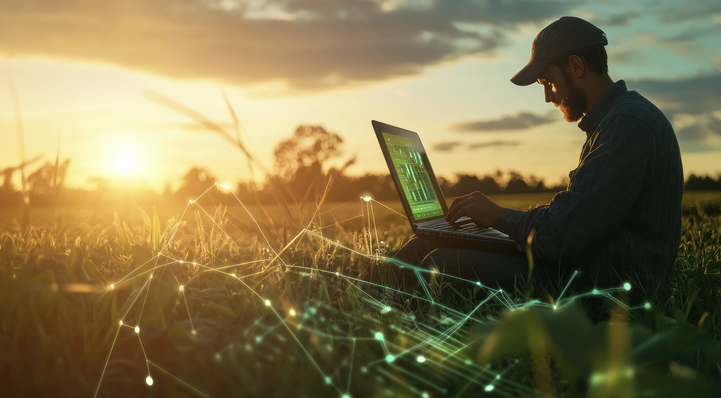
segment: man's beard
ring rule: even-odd
[[[583,117],[583,113],[587,105],[586,99],[581,90],[577,88],[567,71],[560,69],[563,76],[569,92],[568,96],[564,98],[559,102],[554,102],[554,105],[558,106],[564,115],[564,119],[569,122],[573,122],[577,121]]]

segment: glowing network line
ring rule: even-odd
[[[121,329],[127,328],[135,333],[142,351],[147,372],[145,383],[151,388],[154,384],[150,365],[168,375],[200,396],[207,397],[204,393],[161,367],[149,359],[143,343],[140,325],[155,271],[162,268],[169,269],[178,286],[178,297],[182,296],[191,328],[191,335],[197,334],[186,295],[186,288],[197,280],[202,274],[210,272],[222,274],[240,283],[242,287],[253,294],[277,318],[277,323],[259,332],[254,339],[257,344],[263,344],[266,336],[276,332],[278,339],[286,340],[277,330],[286,330],[326,383],[336,389],[342,398],[350,398],[351,383],[357,342],[378,343],[384,355],[361,366],[362,374],[374,368],[379,378],[383,376],[400,384],[421,397],[429,397],[428,393],[408,384],[381,366],[392,368],[443,394],[448,393],[447,389],[410,371],[407,366],[428,368],[436,367],[467,382],[459,395],[472,384],[511,397],[510,391],[534,393],[531,388],[507,382],[502,375],[517,364],[518,360],[502,371],[494,374],[487,365],[482,369],[467,358],[462,358],[458,354],[481,338],[465,343],[457,335],[467,333],[462,327],[470,323],[488,324],[485,319],[473,316],[477,311],[492,300],[511,311],[540,307],[558,309],[584,296],[600,296],[611,300],[626,310],[640,308],[651,309],[649,303],[636,307],[631,307],[612,296],[613,292],[631,290],[631,285],[627,282],[621,287],[593,291],[565,298],[564,294],[578,273],[574,272],[556,301],[550,304],[536,300],[515,304],[506,291],[485,286],[478,282],[419,267],[377,254],[374,250],[373,235],[375,235],[375,247],[381,248],[373,206],[376,203],[400,215],[406,217],[369,196],[361,197],[361,215],[343,221],[348,221],[360,217],[367,217],[367,253],[352,249],[328,238],[308,227],[303,229],[280,251],[275,250],[255,218],[234,193],[234,197],[251,218],[275,258],[244,262],[215,267],[196,262],[173,258],[168,252],[186,213],[191,205],[197,206],[230,241],[234,242],[224,228],[197,202],[215,186],[228,189],[227,185],[214,184],[195,199],[189,201],[166,242],[158,253],[119,280],[108,285],[103,291],[100,298],[121,286],[148,274],[143,286],[135,292],[129,307],[117,322],[117,329],[95,391],[97,397]],[[268,272],[268,270],[241,275],[224,270],[260,263],[271,265],[279,260],[283,272],[295,272],[301,277],[314,277],[318,274],[339,277],[339,283],[345,284],[363,294],[362,300],[377,310],[380,317],[393,313],[399,317],[399,325],[390,324],[391,331],[400,333],[413,344],[407,348],[388,340],[382,330],[383,322],[364,313],[363,320],[379,323],[380,330],[371,333],[372,337],[345,335],[335,324],[338,334],[330,334],[320,329],[321,320],[317,325],[306,325],[316,317],[322,317],[317,308],[349,316],[322,302],[307,306],[299,322],[297,310],[291,309],[284,318],[270,299],[265,298],[246,283],[243,279]],[[305,236],[321,241],[324,247],[334,247],[334,252],[340,249],[374,262],[413,270],[419,278],[426,297],[418,296],[403,291],[332,271],[286,263],[280,256],[285,250]],[[467,314],[435,301],[423,277],[424,272],[466,283],[488,291],[488,295]],[[371,286],[432,304],[445,313],[435,321],[446,328],[441,330],[417,321],[415,315],[399,312],[360,287]],[[331,340],[352,341],[351,354],[332,372],[325,372],[297,336],[304,331]],[[187,281],[181,283],[172,268],[179,267],[199,267],[199,271]],[[142,293],[144,295],[139,315],[134,325],[126,324],[125,320]],[[346,386],[341,389],[332,378],[350,361]],[[234,347],[232,343],[214,355],[216,360],[221,360],[223,354]],[[263,315],[250,326],[262,327]],[[319,226],[316,230],[321,232],[324,227]],[[246,328],[244,336],[252,329]],[[488,321],[497,322],[489,316]]]

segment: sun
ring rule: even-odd
[[[119,148],[115,151],[114,162],[114,168],[117,173],[123,175],[129,175],[137,173],[139,168],[138,153],[131,148]]]

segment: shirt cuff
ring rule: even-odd
[[[520,242],[519,237],[518,230],[518,226],[522,218],[526,213],[525,211],[513,210],[514,209],[509,209],[499,214],[497,224],[494,228],[508,235],[512,239],[517,242]]]

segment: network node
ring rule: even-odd
[[[374,336],[376,340],[383,340],[384,336],[383,336],[382,332],[376,332]]]
[[[481,282],[479,280],[478,282],[477,280],[476,285],[481,286]]]
[[[293,316],[297,315],[296,314],[296,313],[294,309],[291,309],[290,311],[290,315]]]
[[[592,294],[596,295],[600,292],[596,289],[593,289],[592,292]]]
[[[364,196],[366,197],[361,197],[364,201],[368,202],[371,201],[372,198],[369,196]]]
[[[335,275],[338,276],[340,275],[339,272],[335,272]]]
[[[139,326],[136,326],[134,329],[135,333],[138,334],[139,334],[140,330]]]
[[[227,185],[223,185],[223,188],[228,189],[229,189],[229,186]]]
[[[262,337],[260,336],[256,336],[255,340],[257,344],[258,343],[261,343],[262,341]]]
[[[153,380],[151,376],[148,376],[146,379],[146,383],[148,386],[152,386],[153,384]]]
[[[194,328],[191,332],[192,335],[197,335],[197,332]]]
[[[496,377],[496,381],[497,380],[501,378],[501,375],[496,375],[495,379]]]
[[[109,288],[110,288],[110,290],[114,289],[114,284],[111,284]]]
[[[421,398],[430,398],[430,396],[427,392],[423,392],[421,395]]]
[[[265,305],[267,306],[271,306],[271,304],[270,300],[265,300]]]
[[[394,355],[388,354],[385,359],[387,363],[393,363],[395,360],[396,359]]]
[[[181,285],[180,284],[179,289],[182,293],[184,291],[184,287],[185,286]]]
[[[180,260],[179,263],[182,264],[185,262],[182,260]]]
[[[631,284],[627,282],[626,281],[623,285],[623,288],[627,291],[629,291],[631,288]]]
[[[189,204],[193,204],[195,202],[193,200],[189,200]]]
[[[340,397],[342,398],[351,398],[351,396],[347,394],[345,394]]]
[[[557,305],[554,305],[553,308],[555,310],[559,309],[558,308]]]
[[[423,356],[418,356],[417,359],[418,362],[421,363],[425,362],[426,360],[427,359]]]
[[[330,384],[331,382],[331,378],[329,377],[325,377],[325,382],[326,384]]]
[[[363,366],[362,368],[361,366],[361,372],[363,373],[367,373],[368,370],[367,367]]]
[[[120,327],[121,326],[123,326],[123,322],[121,319],[119,322]]]
[[[492,384],[487,385],[485,388],[484,388],[486,392],[490,392],[490,391],[494,390],[494,385]]]
[[[647,303],[644,304],[644,308],[648,310],[649,309],[651,309],[651,304],[647,302]]]
[[[219,362],[220,360],[221,362],[221,355],[220,353],[216,353],[215,356],[215,360]]]

